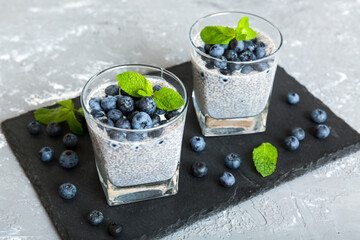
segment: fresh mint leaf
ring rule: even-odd
[[[201,31],[200,36],[202,40],[203,40],[205,44],[228,44],[235,36],[235,31],[233,28],[220,26],[207,26]]]
[[[245,16],[239,20],[238,24],[235,30],[235,36],[237,41],[251,40],[257,36],[257,34],[254,30],[249,27],[249,18]]]
[[[249,18],[245,16],[246,17],[242,17],[239,21],[237,27],[238,28],[249,28]]]
[[[82,107],[78,109],[77,112],[83,117],[85,117],[83,108]]]
[[[159,90],[155,92],[154,93],[153,97],[156,103],[157,108],[167,110],[167,111],[171,111],[179,108],[185,104],[180,94],[174,90],[169,88],[164,87]]]
[[[39,122],[44,124],[48,124],[52,122],[61,122],[66,120],[66,115],[69,110],[67,108],[63,108],[62,106],[60,107],[49,109],[45,108],[41,108],[35,111],[34,114],[35,120]]]
[[[275,170],[278,156],[278,154],[277,150],[272,144],[268,143],[262,143],[261,145],[253,150],[253,160],[257,171],[264,177],[271,175]]]
[[[67,115],[67,119],[66,120],[69,127],[70,131],[76,134],[83,134],[83,129],[81,124],[76,118],[74,111],[69,111]]]
[[[62,106],[71,110],[75,109],[74,108],[74,104],[72,100],[63,100],[65,101],[60,101],[56,103]]]
[[[118,75],[117,76],[118,84],[122,90],[126,92],[128,94],[134,97],[138,97],[151,96],[153,92],[152,85],[144,76],[138,73],[130,71],[131,72],[125,72]]]

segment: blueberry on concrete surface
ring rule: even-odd
[[[320,125],[315,126],[315,136],[319,139],[324,139],[328,137],[330,133],[330,129],[327,125],[323,124],[318,124]]]
[[[293,129],[292,128],[291,134],[292,132],[292,135],[296,137],[299,141],[302,141],[305,137],[305,132],[302,128],[298,127]]]
[[[230,154],[226,156],[225,160],[225,164],[227,168],[231,169],[235,169],[239,168],[241,164],[241,160],[238,154],[234,153],[230,153]]]
[[[206,145],[206,143],[203,137],[195,136],[191,138],[189,142],[192,150],[196,152],[200,152],[204,150]]]
[[[42,148],[41,148],[39,152],[39,157],[42,162],[48,162],[54,159],[54,150],[50,147],[46,146]]]
[[[122,225],[118,224],[114,222],[113,222],[109,224],[108,227],[108,231],[111,236],[116,237],[120,235],[122,231],[123,228]]]
[[[137,108],[142,112],[145,112],[150,115],[154,113],[156,109],[156,104],[155,100],[151,97],[147,96],[148,97],[144,97],[139,100]]]
[[[213,57],[219,57],[223,55],[224,53],[224,48],[219,45],[220,44],[214,44],[216,45],[212,45],[209,50],[209,55],[211,55]]]
[[[93,98],[89,100],[89,106],[91,110],[94,110],[101,111],[102,109],[100,104],[101,100],[100,98],[96,97],[97,98]]]
[[[284,140],[285,148],[290,151],[294,151],[294,150],[298,149],[298,148],[300,144],[299,140],[294,136],[290,136],[288,137]]]
[[[206,176],[208,172],[208,167],[207,167],[205,162],[201,161],[196,161],[192,166],[192,172],[193,176],[200,178]]]
[[[327,119],[327,115],[326,111],[325,111],[321,109],[316,109],[311,112],[311,118],[314,122],[318,123],[322,123],[326,121]]]
[[[30,134],[34,135],[38,135],[41,131],[41,124],[39,122],[35,121],[31,121],[27,126],[27,128]]]
[[[150,115],[145,112],[139,112],[133,117],[132,122],[132,128],[135,129],[148,129],[152,127],[152,121]]]
[[[235,183],[235,178],[232,173],[228,172],[224,172],[220,178],[219,179],[220,184],[225,187],[230,187],[234,185]]]
[[[90,212],[88,216],[88,221],[91,225],[95,226],[100,224],[103,220],[104,217],[102,212],[97,210],[94,210]]]
[[[300,100],[300,98],[298,94],[294,92],[290,92],[292,93],[288,93],[287,97],[287,101],[288,103],[293,105],[297,104]]]
[[[72,168],[78,165],[79,160],[78,156],[75,151],[69,150],[64,150],[66,151],[62,152],[59,158],[59,163],[62,167],[67,168]]]
[[[112,96],[119,95],[119,93],[120,89],[118,85],[109,85],[109,86],[105,88],[105,94],[108,96]]]
[[[74,184],[70,183],[65,183],[61,185],[60,186],[58,190],[59,195],[64,199],[68,200],[74,198],[76,196],[77,190],[76,186]]]
[[[104,98],[101,101],[101,106],[104,111],[106,111],[106,112],[116,108],[117,104],[117,98],[113,96],[108,96]]]
[[[65,134],[62,140],[62,141],[65,146],[70,148],[73,147],[77,146],[78,142],[78,138],[75,134],[71,133],[66,133],[68,134]]]
[[[126,115],[133,111],[134,109],[134,100],[129,96],[124,96],[122,97],[117,99],[117,107],[122,113]]]
[[[53,137],[57,137],[61,135],[62,128],[61,127],[59,123],[56,122],[53,122],[49,123],[46,127],[46,132],[47,132],[49,136]]]
[[[123,117],[123,113],[118,109],[113,109],[109,111],[108,111],[106,115],[108,119],[113,120],[111,121],[115,122],[121,118]]]

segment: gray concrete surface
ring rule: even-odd
[[[143,0],[131,1],[66,0],[62,1],[35,0],[27,1],[1,1],[0,17],[0,121],[16,116],[27,111],[78,95],[86,80],[98,71],[114,64],[131,63],[145,63],[167,67],[189,60],[188,31],[192,23],[198,18],[209,13],[226,10],[234,10],[251,12],[269,19],[281,29],[285,40],[281,55],[280,64],[356,130],[360,132],[360,83],[359,79],[360,47],[360,0],[344,1],[337,0],[319,1],[304,0],[234,1],[217,1],[197,0],[169,1],[161,0],[147,1]],[[357,152],[239,205],[226,210],[192,225],[186,226],[166,239],[358,239],[360,234],[359,224],[360,220],[360,152]],[[0,132],[0,239],[59,239],[56,231],[42,206],[35,192]]]

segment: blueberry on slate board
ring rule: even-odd
[[[219,179],[220,184],[225,187],[230,187],[234,185],[235,183],[235,178],[232,173],[228,172],[224,172],[220,178]]]
[[[59,158],[59,163],[62,167],[67,168],[72,168],[78,165],[79,160],[78,156],[74,151],[70,150],[64,150],[66,151],[62,152]]]
[[[192,166],[192,172],[193,176],[200,178],[206,176],[208,172],[208,168],[205,162],[201,161],[196,161]]]
[[[241,160],[238,154],[234,153],[230,153],[230,154],[226,156],[225,160],[225,164],[227,168],[231,169],[235,169],[239,168],[241,164]]]
[[[305,137],[305,132],[302,128],[298,127],[293,129],[292,128],[291,134],[292,132],[292,135],[296,137],[299,141],[302,141]]]
[[[40,123],[36,121],[34,121],[30,122],[27,126],[27,128],[30,134],[34,135],[38,135],[41,131],[41,125]]]
[[[91,225],[95,226],[100,224],[103,220],[104,217],[102,212],[97,210],[94,210],[90,212],[88,216],[88,221]]]
[[[116,237],[120,235],[122,231],[123,228],[122,225],[118,224],[114,222],[113,222],[109,224],[108,227],[108,231],[111,236]]]
[[[206,143],[203,137],[195,136],[191,138],[189,142],[192,150],[196,152],[200,152],[204,150],[206,145]]]
[[[75,134],[71,133],[66,133],[68,134],[65,134],[62,140],[62,141],[65,146],[70,148],[73,147],[77,146],[78,142],[78,138]]]
[[[324,139],[328,137],[330,133],[330,129],[327,125],[323,124],[320,124],[315,127],[315,136],[320,139]]]
[[[59,123],[55,122],[53,122],[49,123],[46,127],[46,131],[49,135],[49,136],[53,137],[57,137],[61,135],[62,128],[61,127]]]
[[[311,112],[311,118],[314,122],[318,123],[322,123],[326,121],[327,117],[327,115],[326,111],[325,111],[321,109],[316,109]]]
[[[67,200],[71,199],[75,197],[77,192],[77,189],[75,185],[71,183],[65,183],[61,185],[60,186],[58,190],[59,195],[64,199],[68,199]]]
[[[288,94],[287,97],[287,101],[288,103],[293,105],[297,104],[300,100],[300,98],[298,94],[294,92],[292,92]]]
[[[284,140],[285,146],[286,149],[290,151],[294,151],[294,150],[298,149],[298,148],[300,144],[298,138],[297,138],[294,136],[290,136],[288,137]]]
[[[54,159],[54,150],[50,147],[46,146],[42,148],[41,148],[39,152],[39,156],[40,160],[44,162],[48,162]]]

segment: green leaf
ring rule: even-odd
[[[234,29],[229,27],[215,26],[207,26],[201,31],[200,35],[205,44],[228,44],[235,36],[235,31]]]
[[[70,111],[70,110],[61,106],[61,107],[54,108],[50,109],[45,108],[41,108],[35,111],[34,114],[35,120],[39,122],[44,124],[48,124],[52,122],[61,122],[66,120],[66,116],[68,111]]]
[[[83,108],[82,107],[78,109],[77,112],[83,117],[85,117]]]
[[[164,87],[159,90],[155,92],[154,93],[153,97],[156,103],[157,108],[167,110],[167,111],[171,111],[179,108],[185,104],[180,94],[174,90],[169,88]]]
[[[83,129],[81,124],[76,118],[74,111],[69,111],[67,115],[67,119],[66,120],[69,127],[70,131],[76,134],[83,134]]]
[[[257,36],[257,34],[254,30],[249,27],[249,21],[248,17],[244,17],[239,20],[238,25],[235,30],[235,37],[237,41],[251,40]]]
[[[152,85],[145,77],[138,73],[130,71],[131,72],[125,72],[118,75],[117,76],[118,83],[121,89],[131,96],[136,97],[138,97],[151,96],[153,92]]]
[[[246,15],[245,17],[241,18],[238,23],[237,28],[249,28],[249,19]]]
[[[278,155],[277,149],[271,144],[269,143],[262,143],[261,145],[253,150],[253,160],[257,171],[264,177],[270,175],[275,171]]]
[[[74,108],[74,104],[72,100],[66,100],[62,101],[56,103],[62,106],[71,110],[75,109]]]

